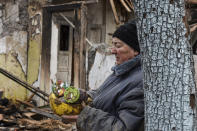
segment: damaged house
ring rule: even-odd
[[[48,94],[51,92],[51,81],[61,80],[73,86],[85,89],[92,88],[97,88],[111,72],[111,68],[114,64],[114,57],[110,55],[108,47],[111,46],[111,38],[113,33],[117,27],[133,18],[132,4],[129,0],[123,2],[110,0],[110,1],[101,0],[83,1],[61,0],[2,0],[0,4],[0,67],[15,76],[21,80],[26,82],[31,85],[40,89]],[[16,99],[24,100],[30,98],[31,93],[21,85],[2,74],[0,74],[0,80],[1,84],[0,89],[4,91],[6,97]],[[34,99],[37,101],[38,105],[43,105],[44,101],[38,97],[34,96]]]
[[[134,18],[134,9],[131,0],[75,0],[77,1],[69,0],[0,0],[0,84],[0,93],[3,92],[6,97],[19,101],[27,101],[32,99],[40,106],[46,105],[47,95],[51,93],[52,82],[59,80],[63,81],[75,87],[83,88],[85,90],[98,88],[109,74],[111,73],[111,67],[115,64],[115,60],[114,56],[110,54],[110,49],[113,32],[117,29],[116,28]],[[193,48],[194,57],[194,61],[197,61],[197,6],[196,0],[189,0],[186,3],[186,13],[187,19],[191,33],[191,44]],[[46,93],[45,98],[38,97],[35,92],[33,93],[25,88],[33,86],[40,92]],[[59,117],[55,116],[55,119],[60,119]],[[0,120],[3,119],[0,113]],[[37,120],[36,124],[41,124]],[[36,123],[32,123],[32,128]],[[45,123],[49,123],[47,120]]]
[[[0,5],[0,67],[33,86],[38,88],[48,94],[51,92],[51,81],[61,80],[73,86],[85,89],[93,88],[97,88],[110,73],[110,69],[114,64],[114,57],[110,55],[108,47],[111,46],[111,38],[113,33],[118,26],[134,18],[133,6],[130,0],[122,0],[118,1],[112,0],[107,1],[103,0],[77,1],[67,0],[1,0]],[[9,98],[25,100],[32,94],[20,85],[0,73],[0,89],[4,91],[5,95]],[[197,7],[195,1],[187,4],[188,11],[187,13],[188,19],[192,32],[192,45],[195,54],[196,52],[196,25],[197,21],[196,16],[196,11]],[[39,105],[43,105],[43,101],[38,97],[33,97]]]

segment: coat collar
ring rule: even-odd
[[[111,70],[114,71],[115,75],[118,76],[125,74],[127,72],[138,65],[140,65],[141,61],[140,63],[141,59],[141,55],[139,55],[135,57],[134,58],[123,63],[122,64],[113,66]]]

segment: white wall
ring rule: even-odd
[[[52,27],[51,42],[51,53],[50,68],[50,79],[55,80],[56,80],[57,69],[57,65],[58,59],[57,61],[58,51],[58,28],[56,24],[55,25],[52,19]]]
[[[88,78],[89,84],[90,89],[94,89],[98,88],[111,73],[112,73],[111,68],[111,67],[115,65],[115,57],[112,55],[107,55],[103,53],[101,53],[97,51],[96,54],[93,66],[92,67],[89,74],[89,80]]]

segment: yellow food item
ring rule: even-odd
[[[82,108],[82,105],[80,104],[67,104],[63,102],[62,102],[58,99],[54,93],[51,93],[49,97],[49,101],[51,109],[55,112],[54,113],[61,116],[62,115],[77,115],[81,112]]]

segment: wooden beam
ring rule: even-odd
[[[49,6],[49,4],[42,6],[44,7],[48,7],[52,8],[50,7],[64,6],[76,6],[74,5],[81,6],[83,4],[94,4],[99,2],[99,0],[90,0],[86,1],[74,1],[66,3],[60,4],[53,4],[55,5],[50,4]]]
[[[197,0],[187,0],[185,1],[189,4],[197,4]]]
[[[86,37],[87,21],[87,7],[84,5],[83,4],[81,8],[80,19],[81,17],[80,21],[81,25],[80,30],[80,88],[85,89],[86,89]]]
[[[131,12],[131,10],[128,6],[126,2],[124,0],[120,0],[120,1],[125,8],[128,12]]]
[[[49,11],[52,12],[56,11],[54,12],[62,12],[68,10],[76,9],[81,7],[82,4],[95,4],[99,2],[99,0],[91,0],[87,1],[74,1],[67,3],[55,5],[50,5],[52,4],[48,5],[44,5],[43,8],[45,8]]]
[[[49,92],[49,90],[46,90],[49,88],[50,84],[50,60],[51,44],[51,32],[52,16],[52,12],[48,11],[47,8],[43,8],[43,13],[42,17],[43,15],[42,32],[42,44],[41,61],[41,78],[40,83],[41,81],[40,86],[41,84],[40,88],[46,92]],[[41,104],[45,104],[42,100],[41,103]]]
[[[132,2],[128,0],[125,0],[131,9],[134,11],[134,7]]]
[[[81,7],[81,4],[61,4],[57,5],[47,5],[42,7],[45,8],[47,11],[52,12],[62,12],[70,10],[76,9]]]
[[[93,44],[94,43],[90,42],[90,41],[87,37],[86,39],[86,41],[92,48]]]
[[[75,28],[75,26],[63,13],[59,13],[60,15],[61,16],[65,19],[68,24],[73,28]]]
[[[32,107],[36,107],[28,102],[19,100],[20,99],[16,99],[16,101],[26,106],[34,108]]]
[[[75,85],[74,86],[79,88],[80,86],[79,82],[80,80],[80,74],[79,76],[80,72],[79,74],[80,70],[80,54],[79,56],[80,50],[80,31],[79,33],[80,27],[80,18],[78,17],[80,13],[80,9],[76,9],[75,12],[75,23],[74,23],[76,27],[74,31],[74,45],[73,49],[74,47],[73,52],[74,53],[73,56],[74,54],[73,61],[73,68],[72,72],[73,80],[74,83],[71,85]]]
[[[197,30],[197,23],[195,24],[190,28],[190,32],[195,32],[193,31]]]
[[[51,118],[55,120],[59,120],[62,121],[62,118],[60,116],[53,114],[51,114],[43,110],[36,108],[29,108],[30,111],[41,115],[45,116],[49,118]]]
[[[120,23],[117,13],[114,2],[114,0],[110,0],[110,2],[112,9],[115,19],[116,24],[120,24]]]

